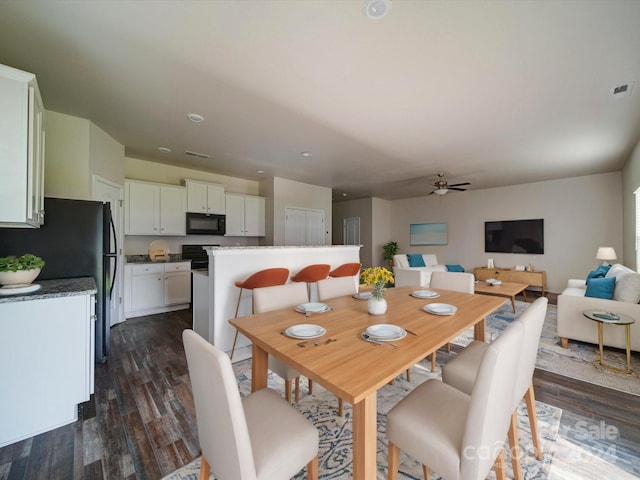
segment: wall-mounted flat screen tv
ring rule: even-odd
[[[485,222],[485,252],[510,253],[533,254],[544,254],[544,224],[543,219],[530,219],[525,220],[489,221]]]

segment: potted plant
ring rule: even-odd
[[[384,298],[384,289],[387,284],[394,284],[393,273],[384,267],[370,267],[362,271],[360,277],[361,282],[365,284],[373,287],[372,294],[368,301],[368,310],[370,314],[377,315],[384,314],[387,309],[387,304]]]
[[[398,243],[394,241],[390,241],[383,246],[383,258],[388,261],[390,266],[393,266],[393,256],[397,254],[399,250]]]
[[[32,283],[38,276],[45,264],[41,258],[32,254],[25,254],[18,257],[14,256],[0,257],[0,285],[27,285]]]

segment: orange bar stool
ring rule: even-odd
[[[295,275],[291,279],[292,281],[297,282],[307,282],[307,287],[308,295],[310,295],[310,284],[328,278],[331,267],[327,264],[314,264],[306,267],[301,270]]]
[[[267,287],[279,285],[284,285],[287,281],[289,274],[289,270],[286,268],[270,268],[256,272],[243,281],[236,281],[235,285],[240,288],[238,300],[235,313],[235,318],[237,318],[243,289],[250,290],[252,291],[255,288]],[[232,360],[238,336],[237,328],[235,335],[230,357]],[[254,313],[253,302],[253,297],[252,300],[252,314]]]
[[[361,263],[346,263],[341,265],[335,269],[329,272],[329,276],[334,278],[341,277],[356,276],[359,272],[361,267]]]

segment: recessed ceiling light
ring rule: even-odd
[[[310,153],[312,152],[305,151],[301,152],[301,155],[305,157],[309,157],[313,154]]]
[[[342,197],[346,197],[349,195],[346,193],[342,193],[342,195],[341,193]]]
[[[391,0],[365,0],[364,5],[364,10],[367,17],[371,19],[379,19],[385,16],[389,11],[391,7]]]
[[[264,172],[264,170],[257,170],[258,175],[259,174],[263,174]]]
[[[158,150],[163,153],[170,153],[171,151],[171,149],[167,147],[158,147]]]
[[[189,113],[187,116],[190,120],[196,123],[199,123],[204,121],[204,117],[198,114],[193,113]]]

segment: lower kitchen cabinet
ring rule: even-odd
[[[129,318],[175,310],[184,309],[189,307],[191,295],[191,262],[174,262],[172,263],[161,263],[131,264],[125,265],[125,317]]]

